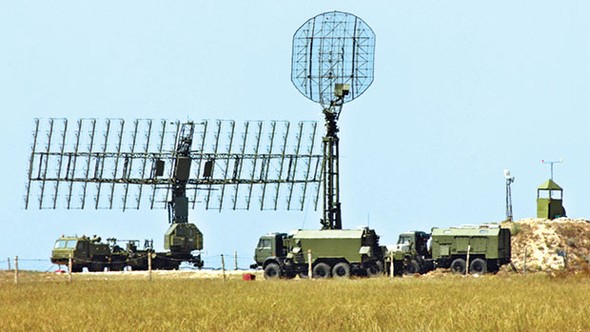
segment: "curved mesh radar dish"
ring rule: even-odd
[[[341,102],[349,102],[361,95],[373,83],[375,35],[371,28],[361,19],[354,15],[346,12],[333,11],[320,14],[305,22],[295,33],[293,39],[291,80],[298,90],[309,99],[326,107],[334,100],[336,84],[347,84],[349,89],[348,93]]]

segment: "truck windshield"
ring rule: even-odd
[[[410,244],[411,240],[411,237],[409,236],[402,236],[404,235],[400,236],[397,244]]]
[[[55,249],[63,249],[65,248],[72,249],[76,247],[77,240],[57,240],[55,244]]]
[[[271,248],[272,241],[270,240],[272,239],[267,239],[261,238],[258,245],[258,248]]]

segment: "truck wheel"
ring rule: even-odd
[[[95,262],[90,266],[89,270],[95,272],[102,272],[104,271],[104,267],[103,263],[99,262]]]
[[[113,262],[110,267],[111,271],[123,271],[124,265],[122,262]]]
[[[498,261],[494,259],[492,260],[488,260],[487,263],[487,272],[496,274],[499,270]]]
[[[384,263],[381,261],[377,261],[376,264],[377,270],[378,268],[378,273],[380,274],[384,273]]]
[[[405,272],[403,265],[404,264],[400,261],[394,261],[394,275],[397,276],[402,276]]]
[[[331,277],[331,269],[329,265],[325,263],[319,263],[314,267],[313,268],[313,278],[327,278]]]
[[[304,272],[299,272],[298,275],[300,279],[308,279],[308,272],[306,271]]]
[[[281,269],[279,265],[275,263],[269,263],[264,269],[264,275],[265,279],[273,279],[281,277]]]
[[[483,274],[487,273],[487,263],[484,259],[478,258],[471,261],[469,269],[470,273]]]
[[[351,272],[349,264],[345,262],[339,262],[333,267],[332,272],[333,277],[337,278],[348,279],[350,276]]]
[[[370,264],[365,270],[368,277],[375,277],[379,275],[382,271],[383,270],[380,270],[379,266],[375,264]]]
[[[459,274],[464,274],[466,270],[466,264],[465,260],[461,258],[456,258],[451,264],[450,268],[451,272]]]
[[[405,268],[404,273],[404,274],[409,275],[420,273],[420,267],[419,263],[415,260],[411,260]]]

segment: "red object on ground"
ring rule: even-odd
[[[252,281],[256,279],[256,275],[250,273],[247,273],[243,274],[243,280],[246,281]]]

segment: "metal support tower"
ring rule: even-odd
[[[506,177],[506,221],[510,221],[509,222],[513,221],[512,198],[511,197],[511,184],[514,182],[515,178],[513,177]]]
[[[328,108],[324,108],[323,113],[325,117],[326,134],[323,138],[324,156],[324,161],[322,178],[323,188],[323,218],[321,222],[323,229],[342,229],[341,210],[339,183],[339,139],[337,135],[338,131],[337,121],[343,105],[344,95],[340,95]]]
[[[170,190],[172,196],[168,204],[169,224],[180,223],[188,223],[188,198],[186,194],[186,188],[190,176],[191,160],[190,154],[192,143],[192,139],[194,132],[194,122],[187,122],[182,124],[176,146],[176,157],[174,161],[174,167],[172,168],[174,172],[173,179]]]

